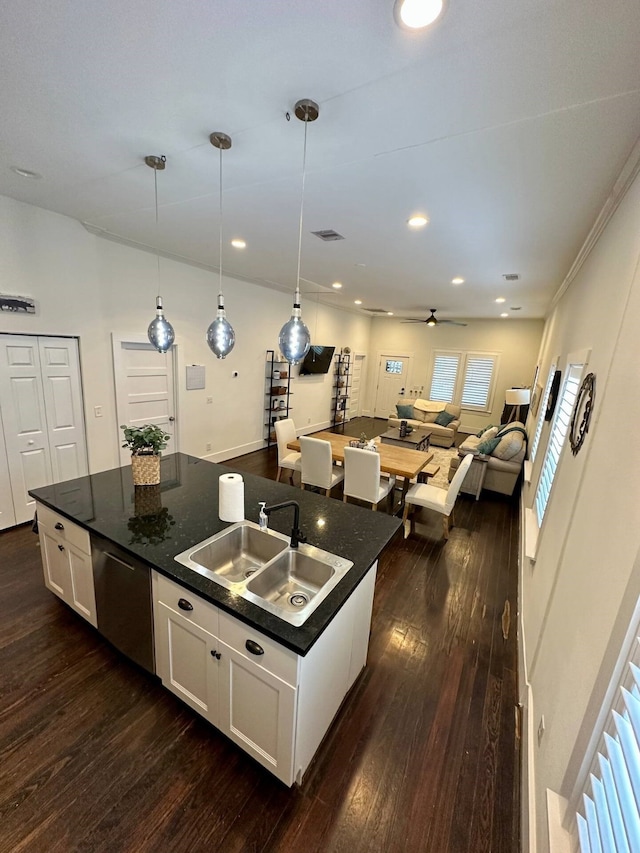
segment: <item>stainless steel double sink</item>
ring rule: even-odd
[[[177,555],[174,560],[225,587],[234,593],[295,626],[301,626],[352,566],[352,562],[311,545],[302,543],[295,549],[290,547],[289,538],[275,531],[261,529],[253,522],[245,520],[234,524]]]

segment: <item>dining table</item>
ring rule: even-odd
[[[376,448],[380,458],[380,468],[381,472],[403,478],[401,493],[401,506],[403,504],[411,479],[416,478],[432,460],[435,455],[430,451],[420,451],[393,445],[378,443]],[[328,441],[330,443],[333,461],[344,463],[344,448],[354,441],[354,437],[325,431],[313,433],[312,438]],[[300,443],[297,439],[288,442],[287,448],[300,452]]]

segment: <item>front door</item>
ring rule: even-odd
[[[380,354],[379,359],[376,394],[375,398],[374,417],[387,418],[395,410],[395,406],[398,399],[405,395],[406,391],[410,386],[410,375],[411,357],[406,355],[388,354]]]
[[[173,453],[177,449],[175,440],[176,412],[174,376],[174,346],[165,354],[160,353],[146,340],[121,339],[113,336],[113,350],[119,446],[123,445],[120,425],[135,426],[154,424],[162,427],[171,438],[164,453]],[[120,447],[121,465],[130,465],[130,450]]]

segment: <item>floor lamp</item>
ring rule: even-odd
[[[511,406],[511,410],[507,422],[510,422],[514,420],[520,420],[520,412],[521,406],[528,406],[530,402],[530,389],[518,389],[512,388],[505,391],[505,402],[507,406]]]

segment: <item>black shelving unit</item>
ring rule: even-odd
[[[276,443],[275,428],[276,421],[290,416],[291,409],[290,398],[292,393],[290,389],[291,379],[291,366],[287,361],[277,359],[275,350],[267,350],[266,357],[265,396],[265,421],[264,425],[266,434],[264,439],[268,447]]]
[[[334,429],[340,427],[344,428],[344,424],[348,419],[349,400],[351,383],[351,363],[350,354],[344,353],[339,353],[334,360],[334,381],[332,402],[333,406],[333,411],[332,424]]]

